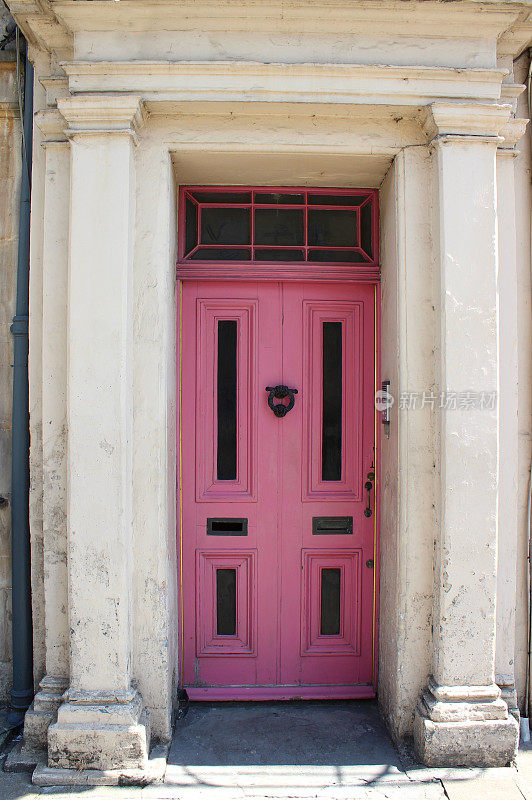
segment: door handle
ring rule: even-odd
[[[295,400],[294,395],[298,393],[298,389],[291,389],[284,385],[278,385],[274,387],[267,386],[265,390],[269,392],[268,399],[268,405],[277,417],[282,418],[293,408]],[[281,400],[287,397],[289,397],[289,402],[287,406],[282,403],[274,404],[274,398]]]
[[[373,512],[371,506],[371,492],[375,478],[375,473],[372,466],[367,474],[367,479],[365,483],[365,488],[367,492],[367,504],[364,510],[364,516],[368,518],[372,516]]]

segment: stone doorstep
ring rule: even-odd
[[[146,769],[86,770],[79,770],[56,768],[51,768],[43,764],[38,764],[32,775],[32,783],[37,786],[42,787],[75,786],[142,786],[163,783],[165,774],[170,743],[157,745],[152,748]]]

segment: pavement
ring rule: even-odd
[[[37,787],[31,784],[31,774],[0,772],[0,800],[35,800],[49,794],[56,800],[228,800],[298,798],[326,798],[330,800],[512,800],[532,800],[532,747],[521,749],[515,766],[495,769],[430,769],[418,764],[407,745],[398,752],[389,738],[374,702],[343,701],[339,702],[248,703],[191,703],[187,713],[178,719],[170,749],[164,782],[147,786],[97,787]]]

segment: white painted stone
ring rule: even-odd
[[[496,680],[511,711],[518,715],[514,672],[515,650],[517,555],[518,462],[515,451],[515,444],[518,439],[518,354],[517,275],[514,166],[516,154],[511,139],[497,150],[498,257],[499,265],[497,282],[498,290],[499,382],[499,461],[496,638],[495,673]]]
[[[48,764],[55,767],[105,769],[145,767],[149,745],[149,726],[139,693],[131,689],[132,501],[132,337],[133,229],[135,217],[135,198],[133,138],[142,111],[138,99],[124,98],[117,100],[101,99],[97,101],[60,100],[60,111],[70,124],[71,152],[70,245],[68,308],[68,535],[70,657],[70,686],[56,722],[48,731]]]
[[[430,566],[433,555],[435,528],[433,493],[435,478],[435,412],[430,403],[421,408],[422,393],[436,392],[434,384],[434,363],[435,319],[431,257],[432,208],[427,199],[432,183],[432,166],[428,147],[409,147],[398,155],[383,184],[381,198],[382,327],[381,332],[382,378],[391,380],[391,392],[395,399],[391,412],[390,437],[381,439],[381,587],[379,683],[385,716],[396,738],[400,738],[410,731],[416,702],[430,674],[431,624],[433,582]],[[400,409],[401,395],[408,392],[419,393],[413,409]],[[405,643],[398,649],[396,642]]]
[[[494,683],[496,583],[497,579],[498,436],[498,407],[460,407],[459,399],[456,407],[444,407],[440,413],[440,525],[435,550],[433,641],[433,677],[417,708],[414,729],[417,752],[425,763],[435,765],[504,765],[515,757],[518,738],[518,723],[511,717]],[[443,119],[443,134],[435,142],[438,169],[440,329],[438,338],[440,387],[442,391],[496,393],[498,385],[497,280],[498,266],[495,161],[498,133],[504,122],[497,109],[493,115],[491,136],[464,136],[464,120],[455,119],[458,135],[449,135],[449,115],[436,109],[431,121],[437,131]],[[485,117],[486,135],[490,131]]]

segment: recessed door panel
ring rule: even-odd
[[[374,482],[375,290],[369,285],[285,282],[213,281],[183,283],[181,326],[182,345],[180,438],[182,455],[181,594],[183,683],[192,699],[225,699],[311,697],[368,697],[374,692],[375,536]],[[372,475],[371,491],[365,486]]]
[[[281,613],[281,680],[283,684],[338,687],[351,685],[352,696],[357,696],[356,688],[373,684],[374,547],[375,543],[374,492],[370,492],[371,508],[367,508],[366,476],[374,467],[374,443],[375,421],[373,402],[375,379],[374,342],[375,311],[374,290],[372,286],[344,286],[297,284],[286,286],[283,295],[283,360],[285,380],[304,387],[298,411],[302,425],[283,426],[283,489],[282,520],[283,552],[281,584],[284,598]],[[298,569],[302,575],[296,588],[293,577]]]
[[[256,379],[257,349],[256,326],[257,302],[252,300],[244,302],[222,298],[218,300],[199,298],[197,302],[197,332],[198,360],[196,377],[197,419],[196,497],[198,501],[249,500],[254,498],[254,458],[256,451],[255,409],[252,401],[257,392]],[[183,399],[187,398],[190,388],[188,384],[183,386]]]
[[[363,304],[359,302],[303,301],[304,330],[303,359],[308,368],[304,377],[306,388],[303,399],[305,433],[303,440],[305,472],[304,499],[348,500],[361,500],[362,388],[362,352],[363,339],[361,329]]]

